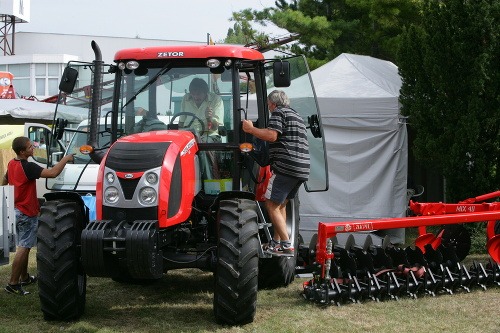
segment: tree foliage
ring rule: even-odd
[[[264,25],[271,23],[292,33],[300,34],[299,42],[294,44],[290,48],[293,53],[304,54],[316,67],[334,58],[343,52],[369,55],[383,59],[395,61],[401,33],[405,25],[412,23],[417,23],[420,19],[419,13],[421,0],[290,0],[276,0],[276,8],[266,8],[260,11],[248,9],[233,14],[233,19],[241,28],[250,27],[246,30],[248,37],[257,31],[251,28],[248,22],[256,22]]]
[[[423,20],[419,26],[413,25],[403,35],[398,63],[403,82],[401,92],[402,112],[409,117],[410,125],[417,131],[413,147],[416,158],[443,174],[447,181],[447,194],[450,201],[471,197],[498,189],[500,178],[499,170],[500,134],[500,2],[496,0],[450,0],[446,1],[426,0],[423,10]]]

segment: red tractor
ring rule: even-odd
[[[263,205],[263,196],[269,177],[269,167],[262,163],[265,150],[250,145],[254,139],[242,132],[240,124],[243,117],[254,120],[257,127],[267,127],[269,116],[266,100],[268,92],[278,87],[286,91],[292,106],[303,116],[309,128],[308,139],[311,152],[311,176],[305,186],[308,191],[322,191],[327,189],[328,180],[323,138],[316,98],[304,57],[267,60],[255,49],[227,45],[167,46],[119,50],[112,65],[104,65],[99,47],[92,41],[96,58],[92,63],[70,62],[63,75],[58,101],[69,104],[90,106],[87,145],[79,149],[90,157],[82,169],[91,163],[100,164],[95,194],[96,220],[89,220],[89,210],[78,193],[70,191],[55,191],[47,195],[41,210],[37,258],[41,307],[46,320],[75,320],[84,313],[87,277],[108,277],[119,282],[142,283],[158,280],[169,270],[183,268],[197,268],[214,272],[215,281],[213,308],[216,322],[227,324],[242,324],[252,322],[255,314],[258,288],[272,288],[287,285],[293,281],[297,257],[273,257],[263,251],[261,245],[269,241],[272,227]],[[220,115],[215,124],[185,109],[186,94],[193,79],[202,80],[207,84],[210,107]],[[289,202],[287,209],[287,227],[297,250],[299,239],[299,198]],[[59,118],[52,131],[55,139],[63,136],[65,122]],[[80,89],[87,84],[92,89]]]

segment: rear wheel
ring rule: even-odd
[[[258,235],[257,212],[255,201],[243,199],[221,201],[218,217],[218,236],[217,259],[215,278],[214,303],[214,312],[217,323],[222,324],[239,325],[252,322],[255,317],[257,298],[258,262],[258,250],[259,244]]]
[[[41,309],[46,320],[73,320],[78,318],[84,313],[86,290],[86,276],[80,258],[80,239],[84,221],[84,217],[81,207],[75,202],[55,200],[46,202],[41,208],[41,214],[39,218],[37,253],[38,281]]]
[[[259,262],[259,289],[272,289],[282,287],[286,287],[294,281],[299,243],[299,204],[298,195],[294,199],[289,201],[287,209],[287,229],[291,235],[292,244],[295,249],[294,257],[283,257],[261,258]]]

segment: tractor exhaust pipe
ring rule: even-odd
[[[95,55],[95,59],[93,62],[94,68],[93,77],[91,106],[90,108],[88,117],[89,121],[89,131],[87,141],[88,145],[93,146],[93,151],[89,154],[91,158],[95,163],[100,164],[105,154],[105,151],[98,149],[97,142],[98,129],[100,116],[100,105],[102,93],[103,73],[103,67],[102,54],[98,44],[92,40],[91,45]]]

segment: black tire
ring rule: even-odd
[[[495,222],[494,231],[495,235],[496,235],[500,234],[500,220],[499,220]]]
[[[299,208],[299,201],[297,195],[294,200],[289,201],[287,209],[287,229],[291,231],[293,243],[293,247],[296,249],[293,257],[283,257],[261,258],[259,262],[259,289],[273,289],[287,286],[293,282],[295,278],[295,273],[299,243],[299,227],[300,223]]]
[[[41,214],[39,218],[37,253],[38,281],[41,309],[46,320],[61,320],[66,321],[78,319],[84,313],[86,290],[86,275],[81,263],[79,246],[84,222],[84,215],[80,206],[73,201],[47,201],[41,208]]]
[[[255,202],[245,199],[221,200],[218,216],[218,236],[217,259],[215,275],[214,306],[215,321],[220,324],[241,325],[252,322],[256,311],[258,284],[258,249],[260,245],[258,238],[257,210]]]

